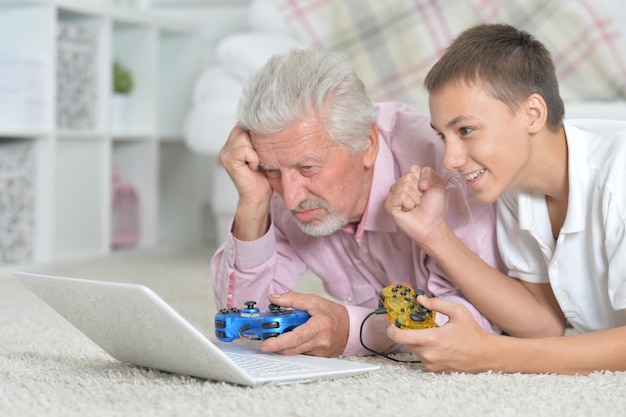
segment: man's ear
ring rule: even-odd
[[[548,117],[548,108],[544,98],[540,95],[535,93],[530,95],[525,102],[525,110],[528,123],[529,133],[536,133],[543,129],[546,126]]]
[[[364,164],[367,169],[373,167],[378,153],[379,145],[379,134],[378,129],[376,124],[373,124],[370,130],[368,135],[369,141],[368,147],[364,150]]]

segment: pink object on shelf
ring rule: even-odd
[[[112,172],[112,200],[111,243],[113,247],[124,246],[136,246],[140,240],[140,203],[138,194],[135,188],[131,185],[122,181],[120,173],[114,168]]]

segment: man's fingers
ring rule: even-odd
[[[298,310],[307,311],[310,309],[319,305],[319,298],[321,301],[321,297],[311,294],[307,294],[295,292],[284,292],[286,293],[275,294],[271,294],[268,298],[270,302],[282,307],[292,308]]]
[[[292,331],[283,334],[279,336],[266,339],[261,346],[261,350],[265,352],[279,353],[287,355],[299,354],[307,352],[310,348],[308,343],[312,338],[311,332],[307,331],[306,323],[298,327]]]

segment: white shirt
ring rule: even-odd
[[[565,122],[568,150],[569,196],[567,214],[557,240],[554,240],[544,194],[517,188],[505,194],[498,200],[498,244],[505,263],[510,269],[509,275],[533,283],[550,283],[555,296],[565,316],[577,331],[586,332],[626,325],[626,255],[625,227],[626,211],[626,122],[590,120],[573,120]]]

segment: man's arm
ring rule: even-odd
[[[228,239],[216,252],[211,261],[211,268],[216,305],[218,309],[236,307],[241,308],[246,301],[255,300],[261,308],[265,308],[270,294],[289,291],[295,288],[305,270],[306,266],[296,254],[292,253],[286,243],[277,244],[274,225],[271,225],[267,233],[260,238],[249,242],[238,240],[231,235]]]

